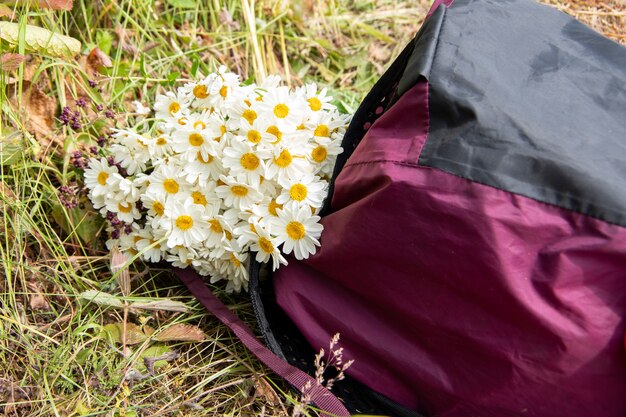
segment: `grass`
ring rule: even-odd
[[[188,312],[132,310],[101,305],[79,297],[87,290],[106,291],[123,300],[119,274],[111,272],[110,255],[102,244],[102,223],[79,192],[75,209],[67,209],[61,202],[75,198],[81,183],[80,171],[73,168],[74,151],[83,152],[111,127],[133,123],[129,102],[140,99],[146,105],[158,91],[205,74],[223,63],[246,79],[279,73],[294,87],[311,80],[329,88],[346,111],[351,112],[417,29],[427,10],[428,1],[350,0],[254,0],[197,2],[181,0],[75,1],[71,11],[58,11],[32,6],[38,2],[19,1],[2,11],[4,18],[18,24],[18,40],[14,46],[1,42],[2,53],[21,53],[14,64],[4,61],[1,73],[0,229],[0,414],[15,416],[239,416],[291,414],[299,399],[259,363],[188,295],[165,270],[134,264],[129,277],[132,297],[165,298],[186,304]],[[548,1],[624,44],[626,7],[620,1]],[[117,323],[143,330],[154,328],[155,334],[175,324],[193,324],[206,334],[204,342],[161,342],[150,336],[135,344],[123,343],[111,336],[110,325]],[[50,47],[34,47],[23,34],[26,23],[76,38],[82,43],[78,59],[55,57]],[[62,125],[58,119],[62,106],[76,108],[79,97],[90,103],[81,112],[79,129]],[[254,321],[245,295],[226,295],[216,286],[217,293],[248,322]],[[143,357],[164,354],[167,360],[158,361],[152,374],[145,368]],[[58,193],[61,186],[69,187],[69,194]],[[97,45],[104,55],[92,53]]]

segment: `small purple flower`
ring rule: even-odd
[[[107,144],[106,143],[107,140],[105,136],[102,135],[97,138],[97,142],[98,146],[103,147]]]
[[[108,211],[105,216],[106,220],[110,221],[110,222],[116,217],[115,213]]]
[[[59,116],[59,120],[61,121],[63,125],[68,125],[70,122],[72,117],[72,113],[70,108],[66,106],[64,107],[63,107],[61,115]]]
[[[76,106],[83,108],[86,107],[87,103],[85,99],[81,97],[77,100],[76,101]]]
[[[117,216],[114,217],[114,218],[110,220],[111,225],[115,227],[119,226],[121,222]]]
[[[116,229],[111,232],[111,238],[114,239],[119,239],[120,235],[120,231]]]
[[[96,110],[99,112],[103,111],[104,107],[103,105],[99,104],[97,105],[96,106]]]
[[[97,146],[90,146],[89,148],[89,152],[94,155],[97,155],[98,151],[98,150]]]
[[[106,118],[115,119],[115,114],[112,109],[107,109],[104,114]]]
[[[131,234],[133,230],[132,227],[133,226],[128,224],[124,226],[124,233],[127,235]]]
[[[90,80],[92,79],[88,80],[88,83],[91,88],[95,88],[97,86],[97,82],[94,80]]]

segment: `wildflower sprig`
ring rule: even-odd
[[[113,143],[104,151],[109,157],[91,158],[84,175],[92,203],[109,222],[107,247],[140,254],[145,260],[155,262],[166,260],[178,267],[191,267],[215,281],[227,280],[227,291],[247,290],[249,257],[254,256],[258,262],[271,262],[274,269],[287,263],[284,254],[292,254],[298,259],[305,259],[316,252],[323,227],[317,214],[327,193],[328,183],[349,118],[338,111],[327,91],[312,84],[293,90],[281,84],[279,76],[272,76],[259,85],[241,83],[238,76],[221,67],[217,72],[156,97],[153,107],[154,119],[144,119],[134,129],[114,130]],[[141,115],[149,118],[148,109],[142,107]]]

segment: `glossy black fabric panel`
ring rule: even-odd
[[[413,68],[406,71],[407,76],[424,71],[429,81],[431,132],[418,162],[479,182],[621,225],[626,225],[626,49],[598,34],[572,18],[556,10],[524,0],[492,1],[458,0],[445,13],[434,56],[422,56],[427,65],[412,58]]]

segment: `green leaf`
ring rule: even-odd
[[[0,165],[7,166],[14,164],[20,160],[25,150],[22,140],[22,133],[16,130],[14,131],[8,131],[9,128],[3,127],[2,137],[0,137]]]
[[[113,42],[113,35],[108,31],[98,30],[96,33],[96,43],[99,49],[107,55],[110,55],[111,50]]]
[[[99,305],[121,308],[123,308],[124,304],[122,298],[103,292],[95,290],[89,290],[83,292],[78,296],[81,298],[93,302]]]
[[[85,204],[85,208],[76,207],[72,209],[65,209],[59,204],[52,208],[52,217],[61,227],[68,234],[76,233],[81,241],[89,245],[94,244],[100,230],[104,222],[101,216],[93,210],[89,204]]]
[[[173,73],[168,74],[167,78],[168,82],[167,83],[171,86],[173,86],[176,82],[179,77],[180,77],[181,73],[177,71],[171,72]]]
[[[196,8],[197,4],[197,0],[166,0],[166,2],[172,6],[180,8],[192,9]]]
[[[200,64],[200,60],[199,57],[195,56],[192,58],[192,62],[191,73],[192,77],[196,77],[197,72]]]
[[[392,43],[390,44],[396,43],[396,41],[373,27],[364,23],[357,23],[357,26],[362,29],[367,34],[377,39],[387,43]]]
[[[118,322],[120,323],[112,323],[104,326],[101,332],[101,336],[106,338],[111,342],[120,344],[124,342],[128,345],[138,344],[147,340],[149,336],[138,326],[133,323],[127,323],[124,327],[124,323]]]
[[[45,53],[46,55],[58,57],[73,57],[81,52],[81,43],[77,39],[55,33],[41,27],[30,25],[24,25],[24,42],[27,50],[32,52]],[[17,46],[19,42],[20,30],[20,25],[16,23],[0,21],[0,38],[12,46]]]
[[[167,356],[174,353],[169,347],[163,344],[154,344],[143,351],[143,352],[140,356],[140,361],[136,365],[137,370],[141,371],[145,371],[147,369],[145,365],[145,359],[159,358],[160,357]],[[168,362],[167,358],[160,360],[154,361],[153,365],[153,369],[158,369],[164,367]]]

